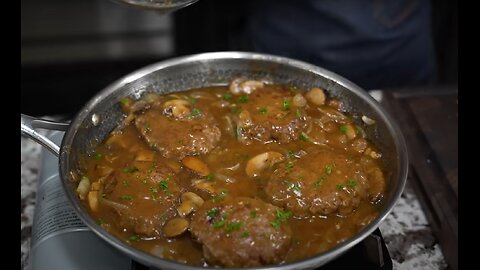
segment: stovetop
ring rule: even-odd
[[[130,259],[98,237],[82,224],[78,225],[80,219],[69,223],[77,225],[66,228],[64,223],[60,224],[65,228],[60,228],[48,235],[41,236],[44,225],[41,214],[34,219],[33,229],[32,256],[32,268],[41,270],[46,269],[52,269],[52,259],[59,269],[99,269],[106,270],[110,269],[153,270]],[[393,269],[393,263],[381,232],[377,229],[361,242],[336,259],[321,267],[322,270],[337,269],[365,269],[374,270],[379,269],[386,270]],[[63,194],[60,190],[60,180],[58,176],[58,159],[49,153],[44,152],[40,177],[38,195],[43,194],[37,201],[37,211],[41,211],[42,207],[46,210],[52,196],[60,197],[59,193]],[[59,143],[64,133],[54,133],[51,138]],[[63,216],[67,212],[73,213],[73,209],[64,209],[60,212]],[[43,189],[47,190],[47,186],[57,186],[51,190],[42,193]],[[68,204],[65,197],[59,204]],[[56,222],[57,218],[52,216],[51,221]]]

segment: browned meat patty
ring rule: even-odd
[[[265,85],[264,87],[256,90],[251,93],[252,94],[235,97],[241,101],[234,107],[240,113],[235,119],[237,126],[237,136],[241,142],[248,144],[252,141],[269,142],[274,141],[280,143],[287,143],[298,139],[301,133],[307,129],[309,120],[306,116],[303,108],[293,106],[292,99],[294,94],[287,88],[283,86],[279,86]]]
[[[135,162],[130,166],[124,167],[122,171],[116,171],[111,174],[103,181],[105,196],[104,200],[101,200],[101,205],[104,211],[107,211],[117,219],[116,225],[121,230],[126,229],[135,234],[148,237],[159,236],[162,234],[162,228],[166,219],[174,215],[175,208],[173,207],[177,204],[180,193],[180,189],[173,171],[168,167],[164,165],[152,166],[152,162]]]
[[[204,109],[198,105],[195,107],[184,100],[175,100],[180,104],[168,104],[176,101],[156,102],[149,108],[138,115],[135,119],[135,125],[145,139],[151,147],[157,150],[166,158],[177,157],[180,159],[186,156],[193,155],[207,154],[211,150],[217,146],[221,136],[221,132],[215,120],[206,109]]]
[[[212,265],[228,267],[250,267],[273,264],[277,264],[283,261],[289,249],[291,242],[291,230],[287,221],[290,215],[277,207],[257,199],[242,197],[228,198],[220,202],[207,201],[194,215],[190,227],[193,237],[203,245],[203,252],[205,260]]]
[[[276,169],[267,183],[265,191],[272,204],[291,210],[297,216],[306,216],[318,214],[325,215],[334,213],[345,214],[351,213],[359,204],[362,199],[369,199],[374,202],[383,194],[385,183],[383,174],[374,161],[368,157],[351,157],[325,149],[309,153],[299,159],[291,160],[283,163]]]

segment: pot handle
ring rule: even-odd
[[[38,128],[53,130],[65,131],[69,128],[69,123],[56,122],[37,118],[23,114],[21,114],[21,134],[26,136],[35,141],[41,145],[47,148],[47,149],[58,157],[60,151],[60,147],[46,137],[40,134],[33,129]]]

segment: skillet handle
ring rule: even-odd
[[[40,134],[33,129],[40,128],[44,129],[66,131],[70,125],[68,123],[64,123],[51,121],[37,118],[23,114],[21,114],[21,134],[26,136],[35,141],[41,145],[47,148],[47,149],[58,157],[59,155],[60,147],[56,144],[44,136]]]

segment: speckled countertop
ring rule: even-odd
[[[407,181],[407,185],[401,198],[392,212],[381,225],[380,228],[387,245],[394,264],[394,269],[446,269],[447,266],[445,262],[439,245],[432,234],[430,227],[415,195]],[[41,146],[23,137],[21,139],[21,206],[22,210],[21,215],[21,259],[22,269],[27,269],[34,209],[35,209],[36,181],[40,165],[40,158]]]

